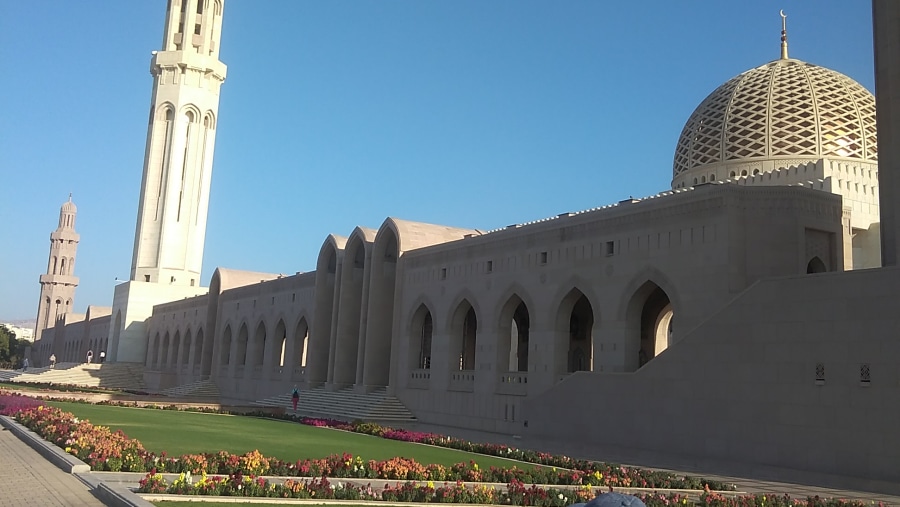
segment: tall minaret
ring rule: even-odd
[[[61,206],[58,227],[50,236],[50,249],[47,273],[40,276],[41,290],[33,341],[40,339],[42,331],[55,325],[57,316],[71,311],[74,300],[75,290],[78,284],[78,278],[74,276],[74,267],[77,248],[80,238],[74,228],[77,209],[71,198],[71,193],[68,201]]]
[[[168,0],[162,51],[153,52],[150,68],[154,80],[131,273],[132,281],[183,286],[199,286],[207,216],[220,87],[226,76],[226,66],[218,60],[224,0]]]

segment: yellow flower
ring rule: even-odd
[[[427,487],[432,489],[434,488],[434,484],[433,481],[428,481],[427,483]]]

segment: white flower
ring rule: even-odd
[[[562,500],[564,499],[564,496],[561,492],[558,496],[559,499]]]

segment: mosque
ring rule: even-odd
[[[900,484],[900,276],[897,267],[896,181],[879,174],[875,97],[854,80],[835,71],[789,57],[784,24],[779,58],[735,76],[713,91],[687,119],[675,149],[670,191],[489,231],[415,222],[389,217],[376,228],[362,227],[323,239],[315,270],[290,276],[216,268],[208,288],[199,285],[217,119],[218,97],[227,69],[218,58],[224,0],[169,0],[162,49],[152,56],[153,97],[130,280],[116,286],[112,307],[89,306],[86,315],[70,313],[75,287],[75,204],[64,203],[42,283],[33,360],[80,361],[87,349],[107,351],[109,362],[141,363],[146,384],[154,391],[201,382],[214,383],[224,398],[252,401],[288,393],[294,384],[327,393],[379,394],[399,400],[418,421],[541,439],[606,446],[711,462],[738,462],[818,474],[854,486]],[[885,33],[900,24],[900,5],[875,0],[876,73],[880,101],[900,91],[895,77],[900,51]],[[895,129],[900,101],[887,101],[879,113],[883,145]],[[882,170],[898,164],[891,145],[881,151]]]

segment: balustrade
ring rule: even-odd
[[[475,379],[476,375],[474,370],[463,370],[451,372],[448,390],[466,392],[473,392],[474,390]]]

